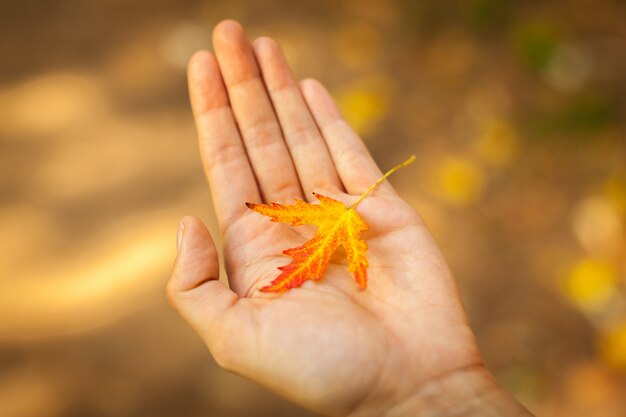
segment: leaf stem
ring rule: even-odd
[[[414,154],[405,161],[395,166],[388,171],[365,191],[365,193],[360,196],[348,209],[351,209],[356,207],[369,193],[388,177],[392,174],[399,169],[404,167],[414,162],[416,158]]]

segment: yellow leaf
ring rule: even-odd
[[[289,206],[276,203],[264,204],[245,203],[250,209],[269,217],[274,221],[287,223],[293,226],[309,224],[319,227],[312,238],[300,246],[282,252],[292,258],[292,262],[279,268],[281,274],[261,290],[265,292],[280,292],[301,286],[306,280],[318,280],[323,276],[333,253],[341,246],[344,248],[348,261],[348,269],[352,272],[359,287],[364,290],[367,281],[366,272],[368,264],[366,257],[367,244],[360,236],[361,232],[367,230],[368,226],[356,211],[355,207],[379,184],[396,170],[413,162],[415,159],[414,155],[404,162],[394,167],[379,179],[349,207],[335,199],[314,193],[320,204],[313,204],[299,200]]]

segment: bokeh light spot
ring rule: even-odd
[[[569,297],[582,308],[588,310],[595,310],[599,309],[603,306],[615,295],[617,282],[617,273],[615,269],[612,265],[602,261],[591,259],[583,259],[572,268],[569,274],[566,284],[566,292]]]
[[[437,193],[446,201],[454,205],[466,205],[476,201],[480,195],[483,189],[485,181],[485,176],[483,170],[476,164],[470,160],[465,158],[451,156],[444,159],[436,169],[436,179]]]

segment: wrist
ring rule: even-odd
[[[487,415],[497,417],[532,417],[531,413],[511,395],[501,387],[487,369],[483,366],[475,366],[444,375],[421,386],[411,395],[404,400],[383,409],[359,410],[350,417],[367,417],[371,416],[398,417],[475,417]]]

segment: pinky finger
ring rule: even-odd
[[[346,122],[330,94],[322,84],[312,79],[307,79],[300,82],[300,88],[307,104],[326,142],[339,175],[347,191],[351,194],[362,194],[376,181],[381,177],[382,173],[363,142],[353,129]],[[383,192],[393,192],[391,185],[385,182],[380,185],[379,189]]]

